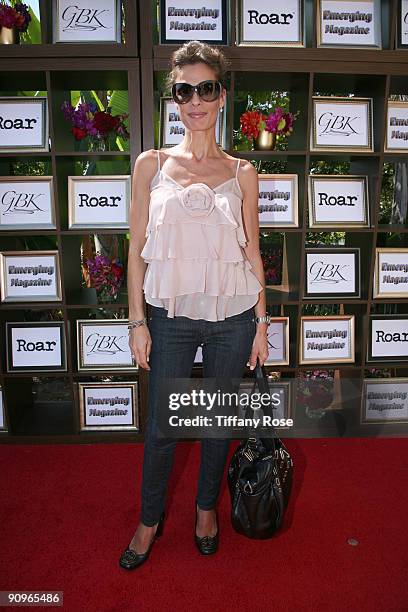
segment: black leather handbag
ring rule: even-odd
[[[261,438],[251,437],[241,442],[233,454],[228,469],[227,479],[231,500],[231,519],[234,530],[239,533],[253,539],[267,539],[272,537],[282,525],[284,513],[288,504],[292,486],[293,474],[293,461],[282,441],[274,431],[275,437]],[[263,367],[256,361],[254,389],[257,383],[261,393],[271,393]],[[273,408],[272,403],[267,407],[269,412],[273,416]]]

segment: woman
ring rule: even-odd
[[[141,502],[141,519],[131,542],[120,558],[120,565],[128,570],[138,567],[148,558],[154,541],[162,533],[167,482],[171,470],[176,440],[157,437],[158,377],[189,378],[198,346],[203,346],[203,377],[242,377],[245,364],[254,369],[257,358],[263,364],[268,356],[265,281],[259,248],[258,173],[250,162],[231,157],[216,144],[215,129],[218,113],[224,110],[226,91],[224,84],[227,60],[220,50],[198,41],[190,41],[174,52],[168,80],[185,133],[181,143],[167,150],[142,152],[138,157],[133,172],[133,196],[130,217],[130,244],[128,266],[129,314],[129,342],[133,356],[140,367],[149,371],[148,415],[146,424]],[[215,507],[229,450],[230,439],[201,439],[201,462],[195,507],[196,519],[194,539],[201,554],[212,554],[218,549],[218,521]],[[144,314],[143,291],[152,311],[148,327]]]

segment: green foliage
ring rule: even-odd
[[[346,233],[344,232],[307,232],[305,240],[306,240],[306,247],[310,247],[325,246],[329,247],[334,246],[344,246]]]
[[[392,208],[394,197],[395,173],[395,164],[391,163],[384,163],[383,168],[382,181],[380,199],[380,205],[378,223],[381,224],[388,224],[391,220]]]
[[[302,315],[311,316],[324,316],[337,315],[339,314],[340,306],[339,304],[304,304],[302,307]]]
[[[52,169],[50,161],[36,161],[31,159],[26,161],[18,161],[10,163],[10,172],[12,176],[48,176],[52,174]]]

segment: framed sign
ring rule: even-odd
[[[408,49],[408,0],[399,0],[398,3],[397,24],[397,28],[396,47],[402,49]]]
[[[395,101],[387,100],[387,126],[385,144],[385,152],[397,152],[408,153],[408,102],[400,101]]]
[[[382,49],[381,34],[381,5],[380,0],[317,0],[317,47],[324,47],[370,48],[377,49]]]
[[[268,382],[269,390],[269,394],[273,400],[273,408],[266,413],[263,410],[262,402],[255,399],[251,400],[252,392],[259,393],[258,387],[254,388],[254,380],[241,382],[238,391],[239,402],[237,414],[238,418],[248,418],[248,414],[256,418],[261,418],[267,415],[282,422],[286,422],[292,418],[292,386],[290,381],[277,381],[272,379]],[[288,430],[292,426],[288,423],[286,424],[273,425],[274,429],[279,430]],[[255,410],[250,406],[259,406]],[[265,427],[270,430],[270,425]],[[261,425],[260,429],[264,428]]]
[[[408,297],[408,248],[375,248],[375,262],[373,292],[373,298],[404,298]]]
[[[5,176],[0,178],[0,230],[21,229],[56,229],[55,204],[52,176]]]
[[[49,145],[47,99],[46,97],[30,97],[9,96],[5,97],[0,97],[0,152],[49,152]]]
[[[305,252],[306,257],[305,272],[304,295],[305,299],[324,298],[360,298],[360,248],[323,248],[307,248]]]
[[[208,0],[204,3],[200,0],[160,0],[160,14],[159,18],[160,44],[182,44],[187,41],[198,40],[211,44],[227,45],[227,0]]]
[[[180,143],[184,137],[185,127],[180,118],[177,110],[177,106],[172,97],[166,96],[160,98],[160,148],[171,147]],[[225,117],[227,104],[226,100],[223,112],[219,112],[215,127],[216,137],[216,143],[224,149],[226,124]]]
[[[279,6],[274,3],[266,5],[264,0],[236,0],[237,28],[237,44],[243,46],[283,46],[304,47],[304,25],[303,2],[299,0],[287,0]]]
[[[370,315],[370,326],[367,350],[367,362],[372,362],[376,361],[389,362],[408,361],[408,315],[401,314],[395,315]]]
[[[6,322],[6,332],[7,372],[16,372],[63,371],[67,371],[66,348],[66,342],[63,321],[48,321],[44,322]]]
[[[386,424],[401,423],[408,424],[408,378],[394,377],[391,379],[364,379],[363,384],[360,420],[360,424]]]
[[[280,317],[274,317],[268,326],[267,332],[268,348],[268,356],[265,365],[289,365],[289,317],[282,316]]]
[[[129,382],[78,383],[80,414],[80,431],[99,431],[103,430],[118,431],[139,431],[138,400],[138,381]]]
[[[354,363],[355,357],[354,330],[354,315],[336,315],[334,316],[301,316],[301,322],[300,345],[299,355],[300,354],[299,364],[321,364],[344,363]]]
[[[0,384],[0,433],[3,432],[8,432],[8,426],[6,412],[5,408],[4,393],[3,387]]]
[[[373,152],[373,135],[372,98],[324,96],[312,96],[312,129],[310,135],[310,151],[344,151]]]
[[[259,184],[259,199],[258,203],[259,217],[259,223],[260,227],[299,227],[298,202],[298,175],[294,174],[258,174]]]
[[[52,17],[53,21],[53,43],[121,43],[121,0],[77,0],[73,2],[69,0],[54,0]]]
[[[129,213],[131,193],[131,179],[130,175],[102,176],[68,176],[68,221],[69,229],[101,227],[114,229],[129,227]]]
[[[58,256],[59,251],[6,251],[0,252],[1,288],[1,302],[7,302],[58,301],[62,300],[61,281]]]
[[[309,228],[325,228],[370,227],[368,185],[368,177],[353,175],[308,175],[308,196]]]
[[[128,319],[117,319],[85,320],[77,319],[76,323],[77,333],[77,348],[78,370],[100,370],[104,371],[117,370],[138,370],[138,365],[133,360],[129,344],[129,340]]]

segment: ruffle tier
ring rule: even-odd
[[[170,259],[184,260],[197,259],[216,259],[225,262],[238,262],[244,260],[243,253],[237,238],[235,229],[225,225],[212,226],[196,223],[186,224],[162,224],[149,233],[147,240],[140,255],[147,263],[156,260],[164,261]]]
[[[199,260],[173,260],[161,261],[153,260],[147,268],[144,280],[143,287],[145,294],[153,298],[173,298],[180,295],[198,293],[215,296],[257,295],[262,288],[257,278],[251,270],[252,266],[248,260],[236,262],[225,262],[218,260]]]
[[[227,296],[216,296],[197,294],[190,294],[167,298],[153,298],[146,295],[146,302],[152,305],[166,309],[168,318],[180,316],[185,316],[191,319],[204,319],[208,321],[221,321],[227,318],[243,312],[254,306],[258,300],[258,294],[254,295],[238,295],[233,297]]]

